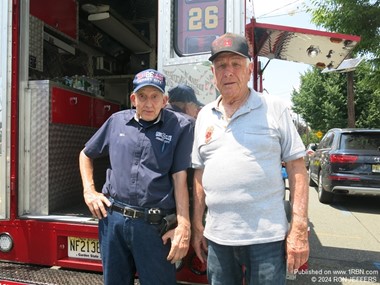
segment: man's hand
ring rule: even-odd
[[[87,205],[93,216],[97,217],[99,219],[105,218],[107,215],[107,211],[106,207],[110,207],[111,206],[111,202],[101,193],[97,192],[94,190],[89,189],[85,191],[84,192],[84,198],[85,202]]]
[[[110,207],[111,203],[103,194],[96,191],[93,178],[93,164],[92,159],[85,154],[84,149],[80,152],[79,159],[79,164],[80,170],[83,186],[83,193],[85,202],[93,216],[99,219],[107,216],[106,207]]]
[[[207,242],[204,236],[203,235],[204,227],[202,226],[203,227],[199,229],[195,229],[193,226],[192,245],[197,256],[202,263],[205,263],[206,259],[207,251]]]
[[[303,225],[296,225],[298,226],[291,225],[288,235],[286,239],[286,246],[287,264],[288,272],[294,274],[302,265],[306,263],[309,257],[309,248],[308,233],[307,226]]]
[[[172,264],[186,256],[189,248],[191,233],[190,229],[190,225],[180,224],[174,229],[169,231],[162,236],[163,243],[166,244],[169,239],[171,240],[171,248],[169,253],[166,259],[172,263]]]

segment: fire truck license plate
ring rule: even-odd
[[[87,259],[100,260],[101,258],[100,252],[99,241],[96,239],[81,238],[73,237],[68,237],[68,256],[71,257],[76,258]]]
[[[372,165],[372,172],[379,173],[380,173],[380,164],[376,164]]]

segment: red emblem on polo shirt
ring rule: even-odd
[[[214,129],[214,128],[215,127],[211,126],[207,128],[205,136],[205,141],[206,145],[212,138],[212,136]]]

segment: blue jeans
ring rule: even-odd
[[[282,285],[286,283],[285,241],[244,246],[225,246],[217,244],[208,240],[208,268],[207,272],[209,281],[211,285],[233,285],[243,284],[243,279],[246,285]]]
[[[176,285],[176,274],[175,265],[166,260],[168,254],[170,250],[170,241],[164,246],[156,225],[151,225],[143,219],[135,219],[127,218],[117,212],[113,212],[109,210],[107,217],[99,221],[99,237],[101,250],[104,281],[104,285],[133,285],[136,271],[141,285]]]

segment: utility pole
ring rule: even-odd
[[[348,114],[347,127],[350,128],[355,128],[356,124],[355,111],[355,105],[354,82],[354,72],[356,68],[361,62],[364,58],[355,58],[353,59],[347,59],[343,61],[337,69],[326,69],[322,71],[322,73],[329,72],[341,72],[341,73],[345,72],[347,75],[347,108]]]
[[[348,128],[355,128],[355,123],[356,121],[355,116],[355,112],[354,83],[354,73],[353,71],[349,71],[348,73],[347,71],[347,101],[348,121]]]

